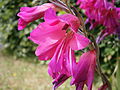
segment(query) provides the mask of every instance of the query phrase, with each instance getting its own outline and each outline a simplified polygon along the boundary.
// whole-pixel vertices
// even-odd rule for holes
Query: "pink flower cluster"
[[[97,25],[101,25],[105,26],[105,28],[101,33],[97,40],[98,42],[104,38],[104,37],[109,35],[112,34],[117,34],[119,37],[120,39],[120,21],[119,23],[120,17],[120,8],[115,7],[114,2],[116,1],[112,0],[112,2],[110,2],[106,0],[78,0],[77,3],[78,4],[80,4],[80,9],[81,7],[84,11],[85,9],[85,13],[88,18],[86,21],[87,24],[89,22],[91,24],[90,29],[92,29],[96,27]]]
[[[94,73],[96,66],[96,54],[95,50],[93,50],[86,52],[82,54],[79,61],[77,62],[76,60],[74,51],[76,50],[80,50],[85,48],[90,44],[90,40],[86,37],[80,33],[78,33],[78,29],[80,25],[80,23],[79,19],[75,16],[71,14],[65,14],[58,16],[57,16],[55,11],[57,7],[50,3],[47,3],[40,6],[36,6],[31,8],[29,7],[22,7],[19,12],[18,15],[20,18],[18,22],[18,29],[21,30],[26,27],[27,24],[42,17],[44,17],[44,22],[41,23],[31,32],[29,37],[28,38],[38,45],[38,46],[35,52],[36,56],[38,56],[39,60],[47,60],[51,59],[49,64],[48,71],[49,75],[55,80],[53,82],[54,86],[53,88],[54,90],[59,86],[66,80],[70,77],[72,77],[71,83],[69,84],[77,86],[76,87],[76,90],[82,90],[85,83],[87,85],[88,89],[88,90],[92,90],[92,85],[94,77]]]

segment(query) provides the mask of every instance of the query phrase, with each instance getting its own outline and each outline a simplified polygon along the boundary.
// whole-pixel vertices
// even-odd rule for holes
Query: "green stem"
[[[120,59],[118,59],[117,63],[118,65],[116,77],[117,81],[117,90],[120,90]]]
[[[56,0],[49,0],[50,2],[59,7],[65,11],[69,13],[69,11],[67,7],[60,2]]]
[[[101,67],[100,66],[99,55],[100,57],[100,51],[95,39],[93,35],[90,34],[91,38],[92,37],[94,45],[96,50],[97,55],[96,59],[97,57],[96,63],[97,61],[97,70],[102,79],[103,83],[105,84],[106,83],[108,87],[108,90],[112,90],[112,89],[111,85],[109,81],[105,75],[102,71]]]

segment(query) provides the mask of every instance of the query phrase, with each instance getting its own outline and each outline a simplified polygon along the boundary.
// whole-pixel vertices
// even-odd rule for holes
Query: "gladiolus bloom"
[[[18,23],[18,30],[21,30],[25,28],[28,23],[29,25],[29,23],[34,21],[44,16],[45,11],[50,8],[56,9],[55,8],[55,6],[54,5],[50,3],[47,3],[40,6],[30,7],[21,7],[20,12],[16,15],[20,17]]]
[[[104,37],[109,35],[112,34],[117,34],[120,38],[120,30],[119,28],[120,24],[119,19],[120,21],[120,9],[115,6],[114,7],[114,0],[112,0],[113,2],[110,2],[106,0],[78,0],[77,3],[78,4],[80,4],[80,8],[84,9],[85,11],[85,13],[88,18],[86,22],[89,22],[91,24],[90,29],[94,29],[97,25],[101,25],[105,26],[105,30],[104,28],[105,31],[102,31],[102,32],[98,38],[100,43],[100,40],[104,39]]]
[[[82,54],[82,56],[80,58],[79,62],[74,65],[72,78],[71,85],[75,84],[76,86],[76,90],[83,90],[84,84],[86,84],[88,88],[88,90],[92,90],[92,84],[94,79],[94,75],[96,64],[96,54],[95,50],[93,50]]]
[[[69,40],[69,43],[66,44],[74,50],[79,50],[84,48],[88,45],[90,41],[85,37],[84,36],[77,33],[76,32],[77,28],[79,28],[79,24],[80,26],[78,19],[74,16],[70,14],[60,15],[62,16],[56,16],[55,11],[51,9],[48,9],[45,14],[45,18],[44,16],[45,22],[41,23],[36,29],[31,32],[29,39],[33,41],[34,42],[39,45],[36,51],[36,55],[40,58],[38,59],[46,60],[50,59],[53,55],[56,49],[60,43],[64,40]],[[69,31],[69,35],[67,32],[66,34],[66,29],[68,29],[69,26],[72,30],[73,31]],[[74,28],[75,20],[76,21],[76,25]],[[71,20],[67,19],[69,18],[67,17],[72,18]],[[66,23],[68,27],[67,28],[66,27],[65,29]],[[68,16],[68,17],[65,16],[69,15]],[[64,19],[61,18],[65,17],[64,18]]]
[[[69,77],[73,76],[74,79],[77,79],[74,76],[76,72],[74,71],[75,69],[79,64],[76,63],[76,61],[74,51],[83,49],[89,45],[90,41],[88,38],[78,32],[79,26],[80,28],[80,23],[79,19],[75,16],[71,14],[66,14],[58,16],[57,17],[55,10],[54,12],[55,6],[52,4],[48,3],[43,5],[30,8],[29,7],[25,7],[21,8],[20,13],[18,13],[18,15],[20,18],[18,24],[18,29],[21,30],[25,28],[27,24],[44,16],[44,22],[39,24],[38,27],[31,32],[29,37],[28,38],[38,45],[38,46],[35,52],[36,56],[38,56],[39,60],[47,60],[51,59],[50,63],[49,64],[48,71],[49,75],[55,80],[53,82],[54,86],[53,88],[54,90],[67,80]],[[93,64],[92,60],[91,60],[93,56],[91,55],[93,52],[94,51],[90,51],[91,59],[89,60],[88,61],[90,64],[88,64],[87,68],[91,75],[91,65],[92,63]],[[86,60],[81,60],[82,63],[86,62]],[[87,81],[91,83],[92,79],[91,79]],[[81,70],[82,72],[83,67],[80,68],[82,68]],[[81,56],[84,57],[85,55]],[[93,78],[92,75],[91,78]],[[87,74],[86,72],[85,74]],[[80,70],[79,71],[80,73]],[[92,73],[93,75],[93,72]],[[76,85],[76,82],[75,83]]]
[[[48,72],[50,76],[54,79],[53,83],[54,85],[54,89],[55,89],[59,86],[66,80],[70,77],[72,72],[73,64],[75,61],[74,50],[80,50],[86,47],[87,47],[90,42],[90,40],[84,36],[80,34],[77,33],[77,31],[80,25],[79,19],[75,16],[70,14],[66,14],[58,16],[56,16],[56,12],[52,9],[50,8],[45,12],[44,19],[46,21],[40,24],[39,24],[37,28],[31,32],[29,39],[33,41],[34,42],[39,45],[35,53],[39,57],[40,61],[41,59],[44,60],[52,59],[51,60],[49,64]]]

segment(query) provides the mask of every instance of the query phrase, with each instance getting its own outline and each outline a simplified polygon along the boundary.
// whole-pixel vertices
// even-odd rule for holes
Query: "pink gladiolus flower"
[[[91,29],[95,28],[97,25],[101,25],[105,26],[106,29],[105,29],[103,37],[101,34],[98,38],[102,38],[101,41],[103,38],[104,37],[114,33],[118,34],[119,37],[118,31],[119,33],[120,31],[119,29],[118,29],[120,25],[120,21],[119,23],[120,17],[120,12],[119,8],[115,7],[114,4],[114,0],[112,0],[113,2],[109,2],[106,0],[78,0],[77,3],[78,4],[80,4],[80,8],[84,9],[85,11],[86,16],[88,17],[87,22],[90,22],[91,25],[90,28]]]
[[[90,51],[83,54],[82,55],[80,58],[80,61],[74,65],[72,78],[71,85],[75,84],[76,86],[76,90],[83,90],[84,84],[86,84],[88,88],[88,90],[92,90],[92,84],[94,79],[94,75],[96,64],[96,54],[94,50],[92,51]]]
[[[80,25],[80,23],[77,17],[73,15],[69,14],[59,15],[61,16],[56,16],[56,12],[52,9],[50,7],[45,13],[44,18],[45,22],[41,23],[36,29],[31,32],[29,39],[33,41],[34,42],[39,45],[35,53],[40,58],[38,59],[46,60],[51,59],[50,64],[49,62],[49,67],[48,72],[50,76],[54,79],[53,83],[54,85],[54,89],[55,89],[59,86],[66,80],[71,76],[72,72],[73,64],[75,61],[74,50],[80,50],[86,47],[87,47],[90,42],[90,40],[84,36],[80,34],[77,33],[77,31]]]
[[[40,6],[30,7],[21,7],[20,12],[17,14],[20,18],[18,22],[18,30],[21,30],[25,28],[27,24],[36,20],[44,16],[45,11],[49,8],[51,8],[55,9],[56,8],[53,4],[49,3],[47,3]]]
[[[56,49],[56,48],[61,42],[64,38],[68,38],[69,36],[69,41],[68,46],[69,46],[74,50],[79,50],[84,48],[88,45],[90,41],[85,37],[84,36],[74,32],[74,31],[78,30],[75,28],[78,27],[79,29],[78,22],[79,22],[77,18],[74,16],[69,14],[58,16],[56,16],[55,11],[51,9],[48,9],[45,14],[45,22],[40,24],[36,29],[31,32],[29,39],[33,41],[34,42],[39,45],[36,51],[36,55],[39,56],[39,59],[46,60],[50,59],[53,55]],[[67,34],[65,30],[68,28],[69,26],[72,29],[71,34]],[[77,19],[75,20],[71,20],[71,23],[69,19],[68,18]],[[75,21],[76,21],[76,25],[74,28]],[[63,19],[62,18],[62,17],[63,17],[68,19]],[[66,17],[63,16],[65,16],[68,15],[68,17]],[[64,27],[68,26],[67,27],[67,28]]]

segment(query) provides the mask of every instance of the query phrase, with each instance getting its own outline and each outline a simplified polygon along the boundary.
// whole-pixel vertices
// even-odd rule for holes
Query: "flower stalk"
[[[120,87],[120,58],[118,57],[117,60],[118,58],[117,65],[117,71],[116,75],[117,81],[117,90],[119,90],[120,89],[119,85]],[[119,54],[119,51],[118,53],[117,57]]]
[[[108,88],[108,90],[112,90],[111,85],[109,81],[105,75],[102,71],[102,69],[101,69],[99,60],[100,52],[99,48],[93,35],[90,34],[91,38],[92,37],[94,45],[96,50],[97,56],[97,71],[100,76],[101,76],[103,83],[103,84],[107,84]]]

